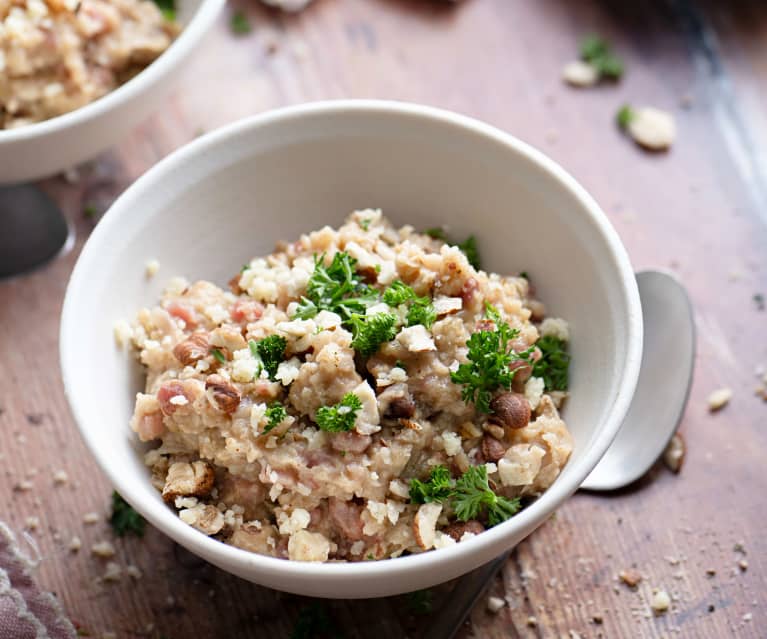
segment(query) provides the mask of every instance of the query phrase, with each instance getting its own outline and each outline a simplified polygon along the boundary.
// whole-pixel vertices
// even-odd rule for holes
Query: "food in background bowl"
[[[131,78],[161,55],[170,45],[179,29],[168,13],[162,11],[150,0],[9,0],[0,4],[0,128],[16,128],[67,113],[96,100]]]
[[[552,484],[572,452],[572,439],[557,409],[566,396],[568,328],[563,320],[547,318],[526,276],[504,276],[480,271],[475,246],[470,241],[462,249],[445,242],[443,232],[417,233],[409,225],[397,230],[377,210],[356,211],[337,231],[327,227],[278,246],[275,254],[252,260],[230,283],[231,293],[205,281],[172,280],[158,308],[142,310],[131,328],[121,323],[118,338],[130,336],[147,371],[146,392],[138,394],[131,424],[141,440],[161,442],[144,456],[155,486],[184,522],[231,545],[266,555],[308,561],[381,559],[453,545],[506,520]]]

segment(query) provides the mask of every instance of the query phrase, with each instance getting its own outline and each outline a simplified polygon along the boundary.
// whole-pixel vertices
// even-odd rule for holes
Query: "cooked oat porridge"
[[[147,373],[146,391],[138,394],[131,426],[141,440],[158,444],[144,456],[155,486],[184,522],[224,542],[257,553],[303,561],[383,559],[445,547],[465,540],[510,518],[553,483],[572,452],[572,439],[557,410],[566,399],[569,331],[565,320],[547,317],[526,275],[503,276],[479,270],[474,240],[455,246],[445,241],[443,232],[417,233],[412,227],[394,228],[377,210],[355,211],[338,230],[326,227],[279,246],[272,255],[251,260],[231,281],[229,292],[207,281],[171,280],[158,307],[141,310],[132,326],[122,323],[117,338],[131,340]]]
[[[10,129],[52,118],[86,105],[116,88],[154,61],[171,43],[178,31],[177,25],[150,0],[0,0],[0,128]]]

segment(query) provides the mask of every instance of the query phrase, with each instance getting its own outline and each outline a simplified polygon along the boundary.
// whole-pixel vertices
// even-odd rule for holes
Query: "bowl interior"
[[[447,119],[425,117],[412,110],[390,111],[385,108],[330,108],[298,110],[229,128],[200,139],[140,179],[101,221],[83,252],[68,291],[62,331],[62,359],[69,398],[86,439],[114,482],[138,501],[162,503],[150,483],[128,423],[142,379],[139,367],[114,345],[112,326],[117,319],[131,319],[140,307],[155,304],[168,277],[206,278],[223,286],[248,258],[270,252],[278,239],[291,239],[326,224],[336,225],[354,208],[381,208],[395,225],[410,224],[419,229],[445,225],[450,236],[460,240],[473,233],[477,238],[485,269],[506,274],[527,270],[550,314],[568,319],[572,335],[571,395],[564,414],[575,440],[574,454],[553,489],[535,504],[531,517],[542,519],[587,476],[615,432],[615,406],[631,391],[641,329],[629,266],[611,229],[606,228],[589,197],[556,167],[542,168],[543,159],[499,140],[479,125],[473,128]],[[158,259],[162,267],[154,279],[147,281],[143,268],[148,259]]]

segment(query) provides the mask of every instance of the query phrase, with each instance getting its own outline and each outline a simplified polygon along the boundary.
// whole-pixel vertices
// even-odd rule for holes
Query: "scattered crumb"
[[[724,387],[726,388],[721,388],[714,391],[709,395],[707,400],[708,406],[710,412],[715,412],[721,409],[728,404],[732,397],[733,393],[731,389]]]
[[[706,576],[708,577],[712,577],[716,576],[716,570],[712,568],[710,568],[706,570]]]
[[[537,617],[533,616],[529,616],[526,621],[526,625],[529,627],[534,628],[538,626],[538,622]]]
[[[32,516],[25,519],[25,528],[31,531],[39,529],[40,524],[40,520],[37,516]]]
[[[641,582],[642,578],[640,574],[636,570],[630,569],[621,571],[618,576],[622,582],[631,588],[635,588]]]
[[[753,617],[752,613],[748,612],[750,613],[747,613],[742,616],[742,620],[745,622],[749,622],[751,621]]]
[[[602,615],[598,615],[593,615],[591,619],[593,623],[597,625],[602,625],[604,621]]]
[[[565,64],[562,70],[562,77],[565,82],[576,87],[589,87],[595,85],[599,79],[599,72],[594,66],[582,60],[574,60]]]
[[[54,473],[53,478],[54,484],[58,485],[62,485],[67,483],[69,479],[68,474],[63,470],[59,470]]]
[[[126,574],[133,579],[137,580],[141,579],[143,575],[140,569],[136,566],[132,564],[127,565],[125,570]]]
[[[684,461],[686,450],[686,444],[684,439],[680,433],[675,433],[671,439],[663,454],[663,460],[665,465],[674,473],[679,473]]]
[[[99,522],[101,518],[99,514],[95,512],[88,512],[83,515],[83,522],[86,524],[94,524]]]
[[[106,541],[98,542],[92,546],[91,550],[94,555],[105,558],[111,557],[115,555],[115,548],[110,542]]]
[[[150,259],[146,264],[145,269],[145,273],[147,278],[151,278],[155,276],[159,270],[160,264],[157,259]]]
[[[111,561],[107,563],[105,571],[103,576],[103,580],[107,582],[115,582],[120,581],[122,574],[122,569],[120,565],[115,562]]]
[[[506,605],[504,599],[495,596],[491,596],[487,598],[486,606],[488,611],[494,614],[498,612],[502,608]]]
[[[707,610],[709,613],[713,613],[715,610],[715,605],[713,604],[709,604],[707,608]]]
[[[746,552],[744,543],[739,541],[734,544],[733,548],[733,552],[740,553],[744,555],[748,554]]]
[[[745,572],[748,568],[748,564],[747,560],[743,559],[742,559],[738,562],[738,566],[741,571]]]
[[[33,489],[33,483],[27,480],[23,480],[13,485],[13,490],[17,492],[25,492]]]
[[[671,604],[671,599],[668,593],[664,590],[655,588],[653,592],[650,604],[652,609],[655,614],[663,614],[668,610]]]
[[[82,542],[78,536],[73,536],[70,541],[68,547],[71,552],[78,552],[82,546]]]

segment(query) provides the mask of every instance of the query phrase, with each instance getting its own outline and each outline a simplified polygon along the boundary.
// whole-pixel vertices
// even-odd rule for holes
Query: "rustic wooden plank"
[[[492,589],[510,604],[493,616],[481,601],[461,636],[508,637],[607,636],[762,637],[767,627],[763,579],[767,546],[762,534],[765,481],[760,469],[767,445],[763,404],[752,394],[754,366],[767,361],[763,319],[750,297],[767,289],[767,234],[757,211],[758,193],[747,179],[719,115],[723,99],[691,36],[684,3],[657,4],[504,0],[468,0],[456,8],[424,0],[321,0],[300,16],[284,16],[241,0],[231,4],[249,15],[255,30],[247,37],[233,38],[224,19],[179,80],[179,88],[163,109],[115,149],[101,156],[75,185],[54,178],[43,185],[62,205],[79,234],[74,252],[39,272],[0,284],[0,378],[0,442],[7,481],[0,485],[1,516],[21,531],[28,516],[40,516],[41,581],[60,595],[68,611],[95,635],[110,630],[127,637],[289,636],[296,615],[309,601],[254,586],[208,566],[151,529],[144,540],[116,540],[118,562],[140,566],[145,576],[137,583],[96,584],[105,563],[88,555],[91,543],[111,537],[105,522],[84,526],[82,513],[107,508],[110,489],[85,449],[66,408],[58,373],[57,326],[64,287],[76,254],[93,223],[80,214],[86,202],[104,209],[132,180],[173,149],[205,130],[273,106],[334,97],[381,97],[424,102],[464,112],[497,125],[542,148],[574,173],[602,204],[624,240],[637,267],[672,267],[693,294],[700,334],[695,384],[683,426],[690,448],[683,473],[676,478],[660,467],[630,490],[613,497],[578,495],[517,550]],[[765,60],[759,37],[767,19],[759,3],[743,1],[727,14],[722,3],[705,3],[701,17],[717,31],[724,72],[734,79],[736,99],[765,92],[764,74],[749,74]],[[431,616],[409,614],[407,597],[326,604],[348,637],[418,636]],[[575,54],[580,36],[594,30],[612,39],[629,69],[622,84],[580,92],[560,83],[560,66]],[[633,147],[613,126],[614,113],[626,100],[671,109],[679,120],[679,142],[669,154],[650,156]],[[655,585],[680,596],[669,616],[646,618],[648,592]],[[724,384],[737,390],[731,406],[713,417],[704,409],[707,393]],[[646,577],[636,594],[614,580],[617,572],[634,564]],[[737,569],[733,544],[742,541],[747,551],[748,571]],[[62,467],[71,484],[54,487],[51,473]],[[84,548],[75,555],[66,548],[72,534],[81,537]],[[18,493],[11,487],[28,476],[35,490]]]

